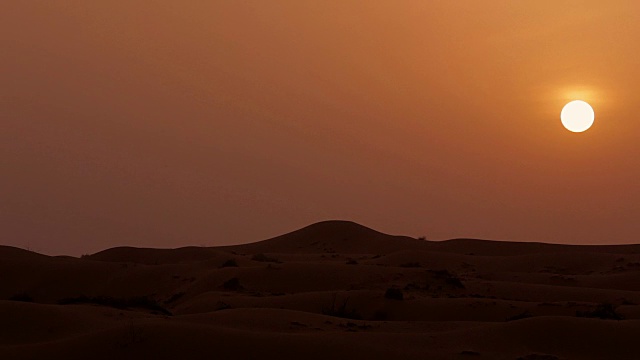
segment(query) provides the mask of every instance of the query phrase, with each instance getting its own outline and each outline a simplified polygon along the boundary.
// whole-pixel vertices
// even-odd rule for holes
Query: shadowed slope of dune
[[[273,238],[254,243],[225,247],[220,248],[247,252],[280,253],[315,253],[330,252],[349,254],[384,254],[396,251],[412,249],[428,249],[426,241],[417,240],[406,236],[393,236],[382,233],[353,222],[333,220],[316,223],[295,231]]]
[[[640,244],[611,245],[575,245],[557,244],[534,242],[517,242],[471,239],[453,239],[451,240],[431,242],[429,245],[431,250],[437,251],[459,253],[472,253],[476,255],[488,255],[492,256],[549,253],[594,252],[600,253],[619,254],[640,254]]]
[[[84,256],[86,259],[111,262],[129,262],[152,265],[201,261],[219,258],[226,252],[273,253],[313,253],[334,252],[348,254],[384,254],[396,251],[411,249],[428,249],[426,242],[408,237],[387,235],[350,221],[325,221],[316,223],[295,231],[269,239],[253,243],[212,248],[200,247],[187,247],[172,249],[138,248],[132,247],[118,247],[104,250],[94,254]]]

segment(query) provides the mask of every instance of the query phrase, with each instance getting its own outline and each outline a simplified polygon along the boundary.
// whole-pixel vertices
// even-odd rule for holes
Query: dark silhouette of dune
[[[47,256],[7,246],[0,246],[0,359],[45,358],[158,358],[210,358],[211,354],[237,358],[357,358],[386,359],[390,357],[448,359],[476,357],[493,359],[540,358],[577,359],[640,359],[636,343],[640,327],[640,249],[639,245],[610,246],[582,246],[461,239],[438,242],[388,235],[349,221],[325,221],[267,240],[234,246],[163,249],[117,247],[79,258]]]
[[[577,245],[557,244],[534,242],[516,242],[473,239],[454,239],[445,241],[431,242],[429,246],[431,250],[438,251],[459,253],[470,252],[479,255],[483,254],[496,256],[499,255],[513,255],[543,253],[556,253],[565,252],[570,253],[591,252],[617,254],[620,253],[640,253],[640,245],[635,244],[615,245]]]
[[[223,256],[222,253],[211,248],[201,247],[186,247],[173,249],[137,248],[133,247],[115,247],[93,254],[84,256],[86,259],[110,262],[129,262],[153,265],[200,261],[207,260]]]
[[[420,240],[406,236],[397,236],[385,234],[351,221],[330,220],[317,223],[280,236],[248,244],[216,247],[187,247],[172,249],[121,247],[110,248],[91,255],[85,255],[87,259],[112,262],[128,262],[148,264],[164,264],[210,260],[224,257],[227,251],[262,253],[312,253],[333,252],[347,254],[386,254],[402,251],[433,251],[460,254],[486,255],[490,256],[587,252],[616,254],[623,253],[640,254],[640,245],[571,245],[530,242],[515,242],[472,239],[455,239],[443,241],[434,241]],[[15,250],[19,251],[30,252],[20,249]]]
[[[384,254],[396,251],[412,249],[427,248],[425,242],[405,236],[396,236],[388,235],[350,221],[343,221],[333,220],[316,223],[295,231],[273,238],[249,244],[226,247],[226,248],[240,251],[255,252],[302,253],[335,252],[349,254]]]
[[[39,254],[35,252],[19,248],[8,246],[0,245],[0,259],[8,261],[19,261],[30,260],[43,259],[47,257],[46,255]]]

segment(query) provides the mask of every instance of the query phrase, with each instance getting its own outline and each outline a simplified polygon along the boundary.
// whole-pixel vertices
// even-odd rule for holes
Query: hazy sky
[[[349,219],[384,232],[439,239],[463,237],[587,244],[640,242],[640,100],[640,3],[632,1],[397,1],[303,1],[299,0],[209,1],[40,1],[4,0],[0,4],[0,243],[52,254],[82,254],[118,245],[157,247],[226,244],[262,240],[325,219]],[[597,113],[594,127],[577,135],[563,129],[558,116],[563,105],[574,98],[589,101]]]

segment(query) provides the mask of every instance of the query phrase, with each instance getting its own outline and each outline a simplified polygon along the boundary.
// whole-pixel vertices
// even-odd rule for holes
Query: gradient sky
[[[261,240],[325,219],[349,219],[384,232],[440,239],[459,237],[588,244],[640,242],[640,100],[640,3],[632,1],[375,1],[302,1],[298,0],[242,1],[40,1],[4,0],[0,8],[0,243],[52,254],[83,254],[118,245],[157,247],[228,244]],[[563,104],[576,98],[590,102],[597,114],[594,127],[577,135],[564,129],[558,117]]]

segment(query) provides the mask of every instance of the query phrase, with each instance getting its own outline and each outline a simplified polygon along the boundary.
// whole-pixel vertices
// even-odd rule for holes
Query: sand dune
[[[384,234],[351,222],[332,221],[315,224],[282,236],[250,244],[212,248],[148,249],[118,247],[80,258],[47,256],[6,246],[0,247],[0,359],[63,358],[67,359],[206,358],[226,356],[236,358],[358,358],[386,359],[392,357],[443,359],[639,359],[640,351],[636,344],[640,329],[640,246],[582,246],[466,240],[435,242]]]

